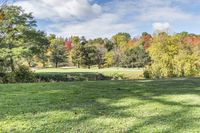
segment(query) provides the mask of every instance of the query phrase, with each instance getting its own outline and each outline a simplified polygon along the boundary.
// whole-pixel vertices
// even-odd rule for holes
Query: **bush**
[[[3,64],[1,60],[0,61],[0,83],[3,83],[3,79],[6,75],[6,72],[3,66]]]
[[[150,77],[150,72],[148,70],[144,70],[144,74],[143,72],[144,78],[145,78],[149,79]]]
[[[0,66],[0,83],[9,83],[9,82],[13,83],[15,80],[12,78],[16,76],[13,76],[13,72],[12,74],[8,73],[7,74],[4,70],[3,72],[3,68],[2,70]]]
[[[16,83],[16,80],[15,73],[13,72],[9,73],[6,73],[2,78],[2,83]]]
[[[45,82],[59,82],[63,81],[61,82],[65,81],[63,82],[68,81],[89,81],[102,80],[106,80],[109,78],[101,74],[86,74],[80,73],[76,74],[75,72],[75,74],[71,73],[67,74],[61,74],[57,73],[59,74],[36,74],[36,79],[37,77],[38,81]]]
[[[19,66],[16,70],[15,72],[0,72],[0,83],[19,83],[17,82],[21,83],[34,82],[36,81],[36,79],[34,73],[28,68],[30,67],[23,66]]]
[[[16,81],[17,82],[21,82],[25,83],[30,82],[35,82],[36,80],[34,73],[31,71],[29,67],[22,65],[21,67],[20,65],[14,73],[15,75],[14,74]]]
[[[4,83],[3,80],[4,76],[5,78],[6,73],[2,72],[0,72],[0,83]]]
[[[36,77],[39,82],[46,82],[61,81],[67,81],[67,79],[65,75],[59,74],[36,74]]]

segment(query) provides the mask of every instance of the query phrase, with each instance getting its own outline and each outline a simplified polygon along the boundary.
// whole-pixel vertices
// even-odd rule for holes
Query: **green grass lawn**
[[[14,84],[0,85],[0,132],[20,132],[18,133],[43,132],[45,133],[49,132],[56,133],[67,132],[94,133],[98,132],[100,133],[107,132],[105,133],[138,132],[173,132],[171,133],[178,132],[183,133],[196,132],[200,132],[200,79],[190,79],[186,80],[159,80],[155,81],[147,80],[125,81],[100,81],[78,82],[43,83],[25,84]]]
[[[70,74],[72,75],[79,74],[86,75],[84,74],[94,75],[98,73],[103,74],[105,76],[112,77],[117,75],[121,75],[123,77],[127,79],[143,79],[143,70],[141,67],[140,69],[136,68],[107,68],[99,69],[95,67],[90,69],[78,68],[51,68],[41,69],[35,70],[36,73],[41,74],[47,74],[45,75],[51,74],[49,75],[56,74]]]

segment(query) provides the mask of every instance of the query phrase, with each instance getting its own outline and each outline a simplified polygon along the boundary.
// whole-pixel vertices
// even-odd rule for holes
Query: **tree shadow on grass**
[[[133,132],[140,132],[144,131],[146,127],[151,127],[145,132],[167,132],[165,133],[174,132],[181,132],[185,131],[188,132],[186,130],[190,129],[190,132],[192,132],[195,130],[191,130],[193,127],[193,129],[198,128],[199,124],[199,121],[200,117],[196,117],[188,116],[187,115],[190,111],[190,109],[187,109],[183,108],[182,110],[173,112],[170,112],[166,114],[160,114],[156,116],[151,116],[144,119],[144,121],[138,124],[132,126],[126,131],[125,131],[126,133]],[[159,128],[163,126],[165,128],[161,129],[163,128]]]
[[[200,79],[189,79],[187,80],[159,80],[155,81],[147,80],[125,81],[109,81],[87,82],[80,82],[40,84],[19,84],[17,88],[15,85],[0,85],[0,96],[1,100],[0,107],[0,121],[6,121],[7,117],[14,118],[17,116],[22,116],[28,114],[32,114],[32,117],[37,116],[37,114],[56,111],[66,112],[71,112],[75,118],[75,116],[80,116],[76,119],[72,119],[68,120],[67,118],[63,121],[66,123],[71,123],[71,125],[76,125],[78,131],[81,124],[103,117],[114,119],[126,119],[135,118],[137,122],[130,122],[127,127],[123,127],[119,128],[119,131],[128,132],[153,131],[173,132],[185,130],[185,128],[193,125],[200,124],[197,120],[200,116],[200,113],[196,115],[196,119],[191,113],[192,110],[196,110],[200,108],[200,103],[184,103],[175,99],[175,100],[166,99],[167,96],[175,96],[193,95],[200,97]],[[90,130],[94,132],[100,130],[104,131],[104,129],[100,128],[103,124],[93,123],[97,125],[96,129],[91,128]],[[39,120],[46,116],[36,117]],[[31,116],[23,119],[28,121]],[[109,129],[111,125],[104,126]],[[70,129],[70,127],[65,127],[64,129]],[[61,124],[63,122],[57,122],[57,124]],[[160,107],[160,111],[156,109]],[[41,131],[46,128],[44,126]],[[172,110],[168,109],[172,107]],[[153,114],[157,111],[157,114]],[[161,126],[167,126],[165,128]],[[112,129],[108,130],[112,132]]]

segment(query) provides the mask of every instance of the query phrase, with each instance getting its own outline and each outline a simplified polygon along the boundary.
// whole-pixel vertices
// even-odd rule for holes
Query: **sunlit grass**
[[[149,80],[127,81],[110,81],[84,82],[52,83],[26,84],[14,84],[0,85],[0,132],[53,132],[79,132],[83,133],[94,132],[114,132],[118,133],[125,132],[177,132],[184,133],[200,131],[200,79],[189,79],[187,80],[163,80],[153,81]]]
[[[124,78],[129,79],[142,79],[144,78],[143,73],[143,69],[141,68],[120,68],[116,67],[112,68],[107,68],[99,69],[95,67],[94,67],[90,69],[78,68],[51,68],[41,69],[35,70],[36,73],[43,74],[64,74],[68,73],[72,74],[76,73],[77,75],[77,73],[88,74],[86,73],[90,74],[94,74],[99,73],[104,75],[105,76],[113,77],[113,75],[122,75]]]

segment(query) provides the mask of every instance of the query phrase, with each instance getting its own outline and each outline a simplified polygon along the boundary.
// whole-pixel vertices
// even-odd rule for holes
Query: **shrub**
[[[148,70],[144,70],[144,74],[143,72],[144,78],[145,78],[149,79],[150,77],[150,72]]]
[[[2,78],[2,83],[16,83],[16,80],[15,73],[13,72],[9,73],[6,73]]]
[[[59,82],[63,81],[61,82],[65,81],[63,82],[68,81],[89,81],[102,80],[106,80],[109,78],[101,74],[85,74],[81,73],[77,74],[70,73],[68,74],[36,74],[36,79],[37,77],[38,81],[45,82],[54,82],[54,81],[58,82],[61,81]]]
[[[6,73],[2,72],[0,72],[0,83],[4,83],[3,80],[4,76],[5,78]]]
[[[21,82],[25,83],[30,82],[35,82],[36,80],[34,73],[31,71],[29,67],[22,65],[21,67],[20,65],[14,73],[15,73],[14,77],[15,75],[16,82]]]
[[[67,79],[65,75],[61,74],[36,74],[36,77],[38,81],[46,82],[59,81],[67,81]]]

